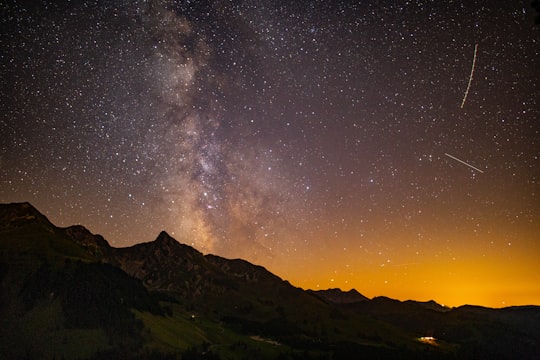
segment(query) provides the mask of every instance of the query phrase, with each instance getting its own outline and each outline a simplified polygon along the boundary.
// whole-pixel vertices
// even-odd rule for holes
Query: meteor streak
[[[483,173],[485,172],[473,166],[468,163],[457,158],[447,153],[445,153],[445,155],[467,166],[481,173]]]
[[[467,87],[465,92],[464,97],[461,104],[461,108],[463,108],[465,104],[471,85],[473,79],[476,62],[478,46],[478,44],[475,44],[473,59],[470,75]]]

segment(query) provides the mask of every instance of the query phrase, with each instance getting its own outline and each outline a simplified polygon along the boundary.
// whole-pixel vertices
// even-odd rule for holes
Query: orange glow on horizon
[[[313,250],[310,258],[319,260],[314,261],[300,257],[285,263],[274,263],[269,269],[296,286],[306,289],[317,289],[340,288],[346,292],[353,288],[369,298],[384,296],[401,300],[434,301],[446,306],[455,307],[467,304],[498,308],[502,307],[524,305],[540,305],[540,268],[538,247],[531,232],[522,236],[520,243],[525,245],[510,244],[496,237],[489,238],[494,244],[491,249],[482,248],[481,243],[488,241],[484,238],[475,240],[477,244],[470,242],[449,254],[442,252],[434,243],[432,249],[425,249],[417,255],[415,250],[407,249],[387,254],[369,251],[363,247],[332,252],[325,249]]]

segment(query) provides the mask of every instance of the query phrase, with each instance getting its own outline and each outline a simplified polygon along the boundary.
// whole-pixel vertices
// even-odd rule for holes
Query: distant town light
[[[437,345],[437,341],[434,337],[430,336],[423,336],[418,339],[418,340],[423,343],[434,345]]]

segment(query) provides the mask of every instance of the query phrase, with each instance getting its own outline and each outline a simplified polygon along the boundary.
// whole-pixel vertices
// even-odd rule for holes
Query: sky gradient
[[[539,79],[540,27],[534,23],[534,9],[525,1],[182,1],[74,1],[68,4],[6,2],[1,16],[0,59],[0,202],[29,201],[59,226],[82,224],[105,237],[115,248],[153,240],[161,230],[205,253],[250,260],[302,288],[355,288],[368,297],[383,295],[399,299],[433,300],[453,306],[469,303],[496,307],[540,303],[540,138]]]

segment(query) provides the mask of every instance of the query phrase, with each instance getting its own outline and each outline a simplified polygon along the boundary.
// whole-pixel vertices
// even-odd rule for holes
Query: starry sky
[[[453,306],[469,303],[498,307],[521,304],[540,304],[540,136],[539,77],[540,29],[529,1],[388,1],[283,1],[278,0],[198,1],[79,1],[63,2],[7,0],[2,5],[0,43],[0,202],[29,201],[59,226],[82,224],[94,233],[102,234],[113,246],[121,247],[154,240],[161,230],[205,253],[251,260],[303,289],[355,288],[368,297],[383,295],[399,299],[433,300]]]

